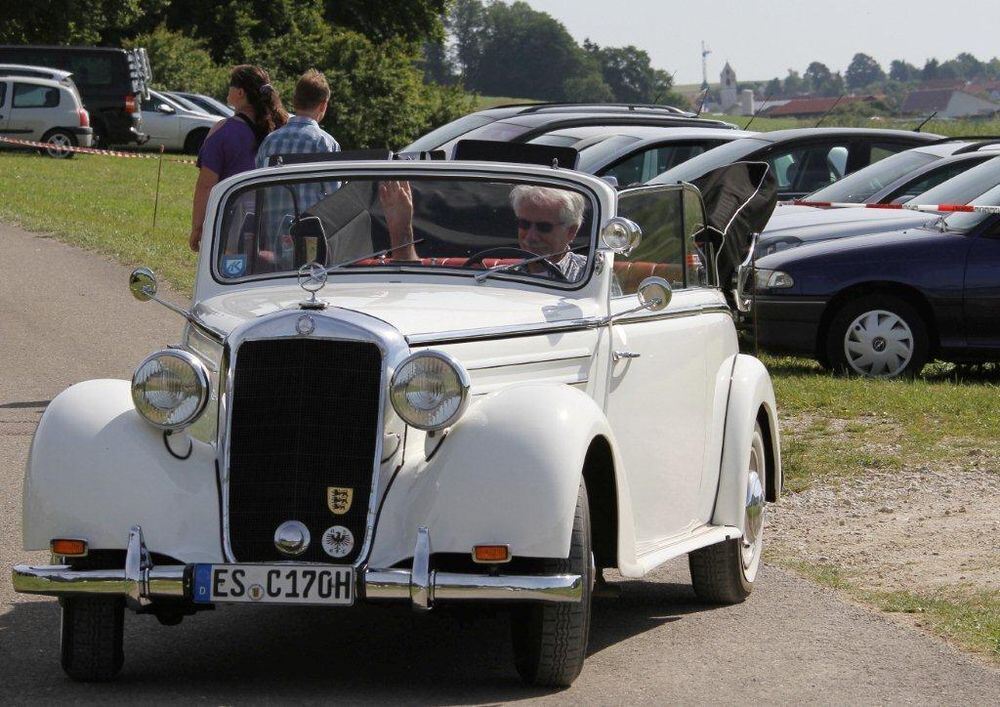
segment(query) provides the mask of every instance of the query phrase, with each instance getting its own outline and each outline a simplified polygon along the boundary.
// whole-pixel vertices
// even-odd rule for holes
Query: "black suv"
[[[691,127],[735,129],[735,125],[722,121],[699,118],[695,114],[667,105],[632,104],[536,103],[498,106],[466,115],[442,126],[419,138],[399,152],[406,154],[444,150],[448,158],[452,157],[453,148],[459,140],[466,139],[526,143],[540,136],[557,130],[585,126],[628,126]]]
[[[140,105],[142,97],[147,96],[151,73],[145,49],[128,50],[117,48],[76,47],[25,45],[0,45],[0,63],[6,63],[56,68],[71,72],[93,127],[95,144],[102,147],[112,144],[137,143],[141,144],[149,138],[142,132]]]

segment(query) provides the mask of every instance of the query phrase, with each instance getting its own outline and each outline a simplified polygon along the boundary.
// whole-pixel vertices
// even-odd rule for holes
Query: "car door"
[[[636,222],[644,232],[640,245],[628,256],[616,256],[610,311],[613,318],[608,339],[611,349],[606,412],[616,438],[632,502],[633,520],[638,555],[653,553],[708,519],[702,500],[706,493],[706,449],[713,434],[713,385],[709,381],[724,355],[720,328],[726,319],[731,330],[733,323],[719,291],[709,285],[711,266],[684,235],[699,218],[685,218],[681,193],[695,193],[672,186],[634,188],[619,193],[619,214]],[[638,285],[646,276],[661,276],[671,284],[673,294],[668,306],[660,312],[628,312],[636,307]],[[717,476],[718,454],[713,467]],[[735,348],[735,331],[730,344]]]
[[[39,141],[48,129],[55,126],[57,113],[53,109],[58,108],[60,101],[60,92],[58,88],[43,85],[24,83],[13,80],[11,107],[7,120],[7,132],[19,138]]]
[[[168,103],[158,96],[150,93],[150,97],[142,100],[141,108],[144,131],[150,138],[148,145],[153,146],[163,145],[169,148],[177,148],[179,141],[179,120],[174,109]],[[166,106],[168,110],[163,110],[160,106]]]
[[[10,111],[9,101],[8,97],[10,92],[10,81],[0,79],[0,135],[7,135],[7,124]]]
[[[760,155],[770,166],[778,182],[778,199],[789,199],[800,198],[837,181],[847,173],[851,141],[845,137],[827,139],[776,145]]]
[[[975,236],[969,249],[965,272],[964,305],[966,340],[971,351],[977,351],[994,359],[1000,353],[1000,219],[994,218]]]

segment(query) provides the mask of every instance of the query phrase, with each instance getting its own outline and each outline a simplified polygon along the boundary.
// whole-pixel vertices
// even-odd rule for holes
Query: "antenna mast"
[[[702,90],[707,90],[709,87],[707,69],[707,58],[712,52],[705,44],[704,40],[701,40],[701,47],[702,69],[703,77]]]

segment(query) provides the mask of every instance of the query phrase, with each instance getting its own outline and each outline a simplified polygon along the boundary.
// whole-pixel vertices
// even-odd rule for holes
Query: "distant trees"
[[[884,72],[878,62],[872,57],[863,53],[856,53],[845,72],[844,78],[847,88],[854,90],[862,89],[872,84],[884,81],[886,77]]]

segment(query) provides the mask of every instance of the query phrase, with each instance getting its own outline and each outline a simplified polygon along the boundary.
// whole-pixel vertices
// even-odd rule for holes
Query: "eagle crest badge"
[[[327,487],[327,504],[329,509],[333,514],[342,515],[349,511],[353,500],[353,489],[345,487]]]

